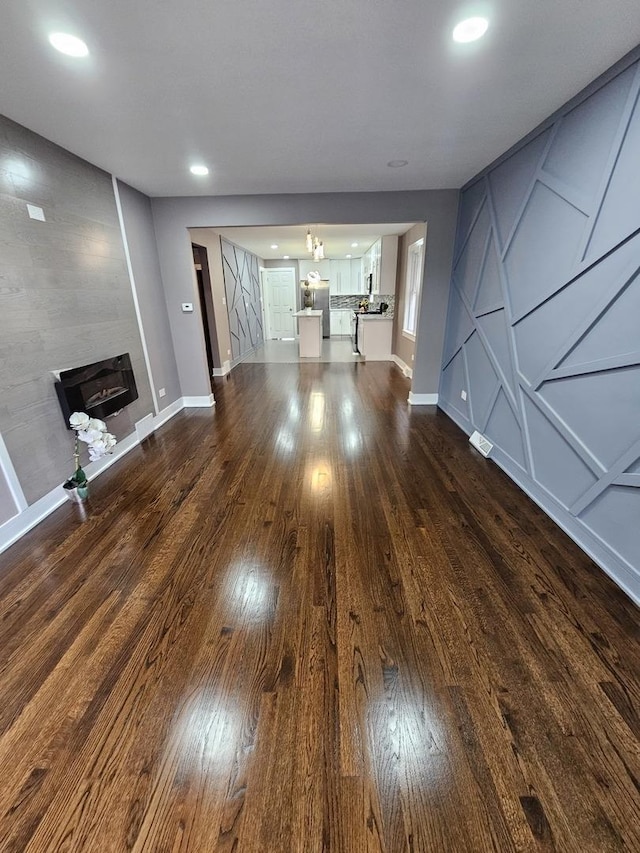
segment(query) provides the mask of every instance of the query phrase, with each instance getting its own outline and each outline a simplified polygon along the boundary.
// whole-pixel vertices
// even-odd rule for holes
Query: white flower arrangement
[[[83,412],[74,412],[68,420],[75,433],[74,446],[74,454],[75,470],[73,475],[63,484],[65,489],[71,490],[73,489],[84,490],[85,494],[81,496],[86,498],[86,491],[88,487],[86,475],[79,463],[80,455],[80,441],[87,443],[90,462],[95,461],[112,452],[116,442],[115,436],[108,432],[106,425],[102,420],[94,418]]]

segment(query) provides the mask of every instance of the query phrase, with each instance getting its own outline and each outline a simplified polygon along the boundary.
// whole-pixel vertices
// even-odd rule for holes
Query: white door
[[[270,339],[279,338],[295,338],[294,315],[296,308],[296,291],[295,270],[291,268],[283,268],[281,269],[264,269],[262,273],[265,303],[266,307],[265,318],[267,322],[266,338]]]

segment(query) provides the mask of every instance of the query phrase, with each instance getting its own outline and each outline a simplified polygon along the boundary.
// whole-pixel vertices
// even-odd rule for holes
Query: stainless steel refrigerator
[[[314,310],[323,310],[322,321],[322,334],[323,338],[330,338],[330,296],[329,280],[321,280],[319,284],[310,287]],[[300,284],[301,288],[300,301],[301,308],[304,306],[304,291],[307,286],[307,282],[303,280]]]

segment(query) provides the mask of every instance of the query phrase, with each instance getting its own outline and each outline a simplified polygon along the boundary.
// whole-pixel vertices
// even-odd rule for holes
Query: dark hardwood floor
[[[435,409],[407,407],[408,383],[392,364],[242,365],[216,387],[217,408],[184,412],[94,482],[88,507],[64,506],[0,558],[0,851],[132,851],[210,853],[226,851],[388,851],[640,851],[640,623],[638,610],[497,467],[474,452],[456,425]]]

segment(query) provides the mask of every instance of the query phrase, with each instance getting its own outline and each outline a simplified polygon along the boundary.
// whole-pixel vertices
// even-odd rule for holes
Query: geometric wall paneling
[[[476,318],[476,329],[487,350],[488,354],[509,398],[510,403],[514,409],[517,408],[517,392],[518,384],[515,377],[514,365],[512,363],[511,350],[509,340],[510,335],[504,310],[500,309],[489,314]]]
[[[633,445],[626,450],[606,472],[602,474],[592,486],[574,502],[570,509],[573,515],[579,515],[610,486],[615,483],[622,483],[634,487],[634,476],[624,473],[632,461],[636,459],[640,451],[640,437]]]
[[[514,329],[520,372],[534,388],[547,378],[566,352],[568,331],[577,328],[580,334],[587,324],[586,319],[594,310],[594,305],[601,309],[603,288],[607,285],[600,275],[594,274],[600,267],[595,268],[567,285],[515,324]]]
[[[615,302],[625,288],[638,286],[635,281],[640,263],[640,237],[636,236],[627,241],[583,273],[574,281],[553,297],[552,301],[557,307],[556,322],[564,322],[566,330],[564,342],[557,348],[549,346],[547,362],[538,375],[530,380],[535,388],[552,375],[556,367],[558,375],[564,375],[566,369],[557,367],[566,356],[582,339],[591,328],[596,326],[611,304]],[[565,293],[573,300],[568,302]],[[540,307],[534,313],[540,312]]]
[[[494,459],[612,575],[627,592],[640,602],[640,275],[640,61],[636,62],[548,120],[547,130],[509,154],[461,193],[457,244],[460,248],[452,276],[439,404],[465,431],[479,430],[495,444]],[[468,393],[469,410],[459,398],[463,387]]]
[[[486,425],[485,430],[485,435],[505,453],[521,468],[526,471],[527,467],[522,436],[519,423],[505,394],[502,387],[497,396]]]
[[[625,473],[627,473],[631,474],[636,473],[640,474],[640,458],[638,458],[638,460],[627,469]]]
[[[535,480],[567,509],[597,481],[597,477],[532,400],[525,397],[525,406],[526,418],[529,428],[529,439]]]
[[[504,302],[503,298],[498,255],[492,233],[480,275],[474,307],[474,314],[477,316],[503,307]]]
[[[580,516],[581,520],[604,544],[614,542],[617,555],[625,561],[630,568],[636,572],[640,571],[640,537],[638,533],[638,520],[640,516],[640,490],[622,486],[611,486],[596,499]]]
[[[640,365],[610,371],[586,374],[556,380],[545,383],[538,393],[558,417],[591,453],[609,470],[640,435]]]
[[[454,254],[454,258],[458,258],[461,248],[467,240],[472,227],[480,211],[480,209],[485,199],[486,191],[486,186],[483,181],[479,181],[461,195],[464,203],[459,206],[456,246]]]
[[[577,367],[581,365],[596,367],[607,359],[622,357],[616,361],[623,365],[625,355],[638,363],[640,352],[640,277],[637,277],[613,302],[605,312],[558,365],[559,368]]]
[[[597,91],[563,117],[543,166],[544,171],[573,187],[586,196],[591,202],[595,202],[605,168],[609,159],[612,145],[623,113],[635,72],[632,67],[614,78],[610,86]]]
[[[577,252],[585,230],[587,216],[539,181],[535,186],[528,200],[504,259],[510,290],[514,321],[519,319],[559,289],[572,277],[577,265]]]
[[[500,245],[505,246],[512,232],[523,206],[531,191],[531,184],[538,169],[539,164],[548,146],[550,131],[548,130],[539,135],[525,146],[510,157],[490,173],[489,181],[494,199],[494,207]]]
[[[477,333],[474,333],[464,346],[469,380],[469,399],[473,422],[477,425],[480,432],[484,432],[490,411],[493,406],[500,383],[497,375]]]
[[[640,66],[636,66],[635,78],[631,87],[612,154],[613,170],[605,186],[605,190],[601,205],[593,224],[592,232],[584,254],[585,263],[589,263],[617,245],[638,227],[638,209],[640,205],[640,169],[638,165],[638,153],[640,149],[640,108],[639,104],[640,82]]]
[[[466,420],[469,420],[469,403],[468,388],[469,386],[464,354],[461,348],[459,351],[442,372],[441,381],[441,389],[440,393],[444,393],[450,401],[450,405]],[[466,401],[461,398],[461,391],[467,390],[467,399]]]
[[[455,355],[462,345],[470,336],[474,330],[474,324],[473,319],[469,310],[462,300],[456,287],[450,287],[449,314],[452,322],[448,324],[444,349],[443,364],[446,366],[451,358]]]
[[[223,273],[232,348],[232,356],[234,360],[251,351],[263,341],[263,333],[260,306],[259,271],[259,261],[254,255],[221,238],[221,246],[223,258]]]
[[[487,251],[490,228],[490,221],[486,203],[482,208],[475,222],[458,258],[455,263],[453,273],[458,288],[466,297],[471,306],[474,302],[478,281]]]

